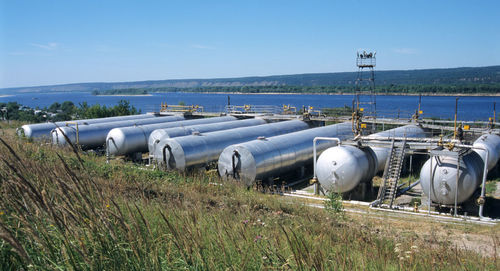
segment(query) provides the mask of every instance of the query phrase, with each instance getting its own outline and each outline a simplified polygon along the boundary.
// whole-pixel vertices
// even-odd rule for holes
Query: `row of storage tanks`
[[[48,137],[54,144],[65,145],[69,139],[72,143],[78,143],[84,149],[92,149],[105,146],[109,155],[123,155],[148,152],[153,162],[164,168],[182,170],[207,166],[216,162],[221,177],[239,180],[249,186],[259,180],[266,181],[281,177],[299,176],[304,174],[304,169],[312,167],[313,153],[313,138],[318,137],[336,137],[343,141],[353,138],[350,122],[312,128],[309,123],[298,120],[291,120],[271,123],[259,118],[239,119],[232,116],[224,116],[211,118],[187,119],[183,115],[161,116],[150,114],[73,121],[69,126],[66,122],[25,125],[18,130],[19,134],[31,138]],[[319,141],[316,147],[319,157],[317,161],[317,178],[323,188],[341,193],[351,191],[361,183],[368,182],[385,168],[390,149],[380,147],[357,147],[349,145],[339,145],[334,141]],[[458,170],[458,203],[467,200],[479,185],[482,179],[484,163],[486,153],[483,149],[487,149],[489,154],[487,164],[488,169],[493,168],[498,162],[500,154],[500,136],[492,134],[484,134],[474,142],[474,146],[482,148],[469,152],[461,158]],[[446,156],[436,156],[431,163],[429,159],[421,169],[420,179],[424,193],[435,202],[443,204],[453,204],[455,195],[457,166],[457,160]],[[408,125],[370,135],[373,138],[403,137],[414,138],[426,138],[426,131],[419,126]],[[431,164],[433,181],[429,192],[429,183],[431,179]]]

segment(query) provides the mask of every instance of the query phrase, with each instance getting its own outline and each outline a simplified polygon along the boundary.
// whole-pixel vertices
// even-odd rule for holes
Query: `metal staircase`
[[[396,198],[401,171],[403,164],[405,152],[406,144],[406,140],[404,140],[400,143],[397,143],[392,139],[390,154],[385,166],[383,177],[383,182],[380,187],[377,199],[374,205],[380,206],[383,204],[387,204],[389,208],[392,208],[395,197]]]

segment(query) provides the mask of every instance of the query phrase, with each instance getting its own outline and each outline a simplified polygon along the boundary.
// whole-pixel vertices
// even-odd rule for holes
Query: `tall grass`
[[[427,244],[411,239],[396,242],[397,237],[382,236],[370,227],[358,224],[348,218],[337,219],[335,213],[303,206],[285,198],[260,194],[233,183],[224,183],[212,176],[144,170],[132,165],[118,162],[106,165],[102,157],[82,154],[78,157],[68,149],[57,149],[50,146],[22,141],[8,134],[0,135],[0,264],[4,270],[34,269],[39,270],[177,270],[248,270],[271,269],[306,270],[378,270],[483,269],[499,270],[497,259],[483,258],[476,254],[448,247],[445,243]]]

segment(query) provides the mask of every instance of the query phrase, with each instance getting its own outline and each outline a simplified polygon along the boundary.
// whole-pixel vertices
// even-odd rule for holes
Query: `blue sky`
[[[211,78],[289,74],[354,71],[356,51],[362,49],[377,50],[377,70],[436,68],[500,65],[500,1],[415,1],[400,0],[396,1],[294,1],[290,0],[214,1],[50,1],[0,0],[0,88],[83,82],[105,82],[197,78]]]

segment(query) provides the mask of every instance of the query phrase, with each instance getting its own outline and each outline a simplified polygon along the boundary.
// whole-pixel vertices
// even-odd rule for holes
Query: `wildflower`
[[[107,203],[106,208],[109,208],[110,206],[110,204],[108,204]]]
[[[268,258],[265,256],[263,256],[262,259],[265,260]]]
[[[418,252],[418,246],[414,245],[412,247],[411,245],[411,250],[414,252]]]
[[[254,242],[258,242],[257,241],[262,239],[262,236],[261,235],[257,235],[254,240]]]
[[[245,220],[241,222],[246,225],[247,224],[249,223],[249,220]]]
[[[3,215],[5,213],[2,211],[0,211],[0,215]]]

